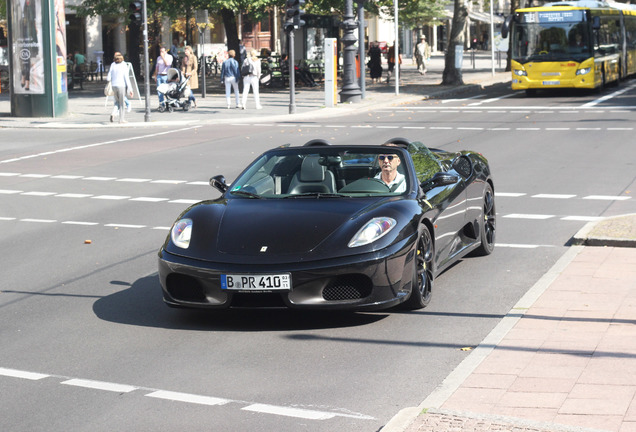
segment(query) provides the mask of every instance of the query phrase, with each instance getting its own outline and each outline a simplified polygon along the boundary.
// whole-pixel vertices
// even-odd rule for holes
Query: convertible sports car
[[[246,168],[231,185],[221,176],[213,177],[209,183],[223,193],[220,198],[194,204],[180,215],[159,252],[159,274],[164,300],[169,306],[194,308],[279,307],[348,310],[379,310],[400,304],[409,309],[423,308],[429,303],[435,276],[469,252],[486,255],[494,250],[496,219],[493,182],[487,160],[480,154],[468,151],[453,153],[428,148],[421,143],[396,138],[381,145],[331,145],[323,140],[313,140],[300,147],[285,146],[265,152]]]

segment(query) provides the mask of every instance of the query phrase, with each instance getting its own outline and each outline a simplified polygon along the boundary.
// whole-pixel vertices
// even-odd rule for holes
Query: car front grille
[[[344,275],[333,279],[323,290],[323,298],[328,301],[332,301],[355,300],[367,297],[371,294],[372,287],[370,279],[363,275]]]

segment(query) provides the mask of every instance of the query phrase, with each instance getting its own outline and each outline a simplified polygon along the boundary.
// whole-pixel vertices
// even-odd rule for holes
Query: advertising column
[[[10,66],[12,76],[11,109],[12,116],[23,117],[58,117],[66,114],[68,99],[66,81],[66,46],[64,0],[8,0]]]
[[[325,75],[324,79],[325,87],[325,107],[334,107],[337,103],[337,53],[336,38],[324,38],[324,71]]]

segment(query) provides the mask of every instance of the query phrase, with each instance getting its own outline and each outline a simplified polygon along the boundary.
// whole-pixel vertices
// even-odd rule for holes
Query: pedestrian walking
[[[395,68],[395,43],[388,49],[387,54],[388,70],[386,83],[389,84],[389,82]],[[400,52],[398,55],[398,69],[402,63],[402,57]]]
[[[132,98],[133,94],[133,91],[128,72],[128,66],[120,52],[116,52],[114,58],[114,63],[111,64],[107,78],[107,79],[111,84],[114,94],[115,102],[115,107],[110,117],[112,123],[117,109],[119,116],[119,123],[125,123],[125,100],[126,96]]]
[[[367,55],[369,56],[368,65],[370,72],[370,76],[373,83],[378,83],[381,79],[383,69],[382,68],[382,53],[378,43],[376,42],[372,42]]]
[[[155,70],[152,77],[156,80],[157,87],[164,83],[167,83],[167,73],[168,69],[172,66],[173,61],[173,57],[169,54],[167,52],[165,47],[161,47],[159,56],[156,61]],[[158,91],[159,105],[164,106],[165,104],[164,99],[164,95]]]
[[[238,84],[241,77],[239,69],[239,63],[235,58],[236,54],[235,50],[228,50],[228,59],[223,62],[221,66],[221,81],[225,86],[225,90],[227,105],[227,109],[231,109],[231,93],[233,88],[236,101],[236,109],[241,107],[239,99],[239,88]]]
[[[181,66],[181,70],[183,74],[186,78],[189,78],[188,82],[188,86],[190,89],[189,101],[190,101],[192,107],[197,108],[196,100],[194,94],[192,90],[196,90],[199,86],[198,79],[198,70],[197,72],[198,65],[198,61],[196,57],[193,52],[191,47],[186,45],[184,49],[184,57]]]
[[[242,109],[246,109],[247,99],[249,93],[250,87],[252,88],[254,95],[256,109],[261,109],[259,93],[259,80],[261,73],[261,64],[256,50],[251,50],[241,67],[241,75],[243,75],[243,86]]]
[[[426,36],[422,35],[419,42],[416,46],[415,53],[417,68],[420,74],[424,75],[427,71],[426,63],[430,58],[431,53],[430,51],[430,47],[426,40]]]

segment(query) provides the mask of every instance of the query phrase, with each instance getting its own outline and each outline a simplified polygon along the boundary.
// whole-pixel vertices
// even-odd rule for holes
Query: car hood
[[[173,254],[211,262],[241,263],[296,262],[332,258],[350,255],[385,247],[397,238],[397,231],[391,235],[383,237],[380,242],[357,248],[348,248],[347,245],[357,231],[373,217],[388,216],[401,220],[400,214],[416,215],[418,208],[414,201],[397,197],[373,198],[297,198],[268,200],[264,199],[224,199],[202,202],[191,207],[179,217],[193,220],[192,236],[188,249],[182,249],[175,246],[168,237],[163,249]]]
[[[260,200],[241,199],[229,200],[218,225],[217,250],[222,253],[246,255],[277,254],[303,254],[313,250],[340,227],[355,216],[363,207],[362,203],[351,200],[344,200],[335,198],[321,199],[297,198],[293,199],[264,201]]]

